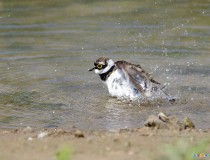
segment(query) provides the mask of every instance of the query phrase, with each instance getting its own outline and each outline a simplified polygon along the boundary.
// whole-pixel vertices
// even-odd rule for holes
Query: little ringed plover
[[[91,71],[95,70],[95,73],[99,75],[101,80],[105,83],[108,88],[109,94],[114,97],[121,98],[127,98],[131,100],[135,100],[140,98],[151,98],[158,95],[161,95],[161,98],[170,100],[174,100],[173,98],[166,93],[163,89],[165,87],[151,77],[151,75],[144,70],[140,65],[133,64],[125,61],[119,61],[115,62],[111,59],[104,57],[99,57],[94,63],[94,67],[88,70]]]

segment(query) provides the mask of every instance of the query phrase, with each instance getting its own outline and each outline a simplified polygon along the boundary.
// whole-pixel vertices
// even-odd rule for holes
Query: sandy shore
[[[145,127],[137,129],[129,129],[112,132],[103,131],[99,132],[81,132],[76,130],[74,131],[66,131],[62,129],[50,129],[38,131],[34,131],[31,127],[17,130],[0,130],[0,159],[5,160],[15,159],[18,160],[35,160],[39,159],[48,160],[56,159],[63,160],[67,159],[80,160],[91,160],[95,159],[100,160],[126,160],[130,159],[135,160],[140,159],[144,160],[157,159],[172,159],[177,156],[183,159],[193,159],[193,154],[199,154],[193,152],[206,153],[210,151],[210,130],[199,130],[195,129],[179,130],[160,129],[152,127]]]

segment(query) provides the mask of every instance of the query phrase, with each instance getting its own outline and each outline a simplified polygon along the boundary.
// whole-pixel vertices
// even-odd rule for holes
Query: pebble
[[[29,126],[23,129],[24,134],[25,133],[28,133],[33,131],[33,129]]]
[[[77,130],[74,135],[75,135],[76,138],[84,138],[85,137],[83,132],[82,132],[79,130]]]
[[[39,139],[41,139],[47,136],[49,134],[46,132],[40,132],[37,137]]]
[[[158,115],[158,118],[164,122],[168,122],[169,120],[168,116],[167,116],[162,112],[161,111]]]
[[[27,137],[29,138],[26,140],[31,141],[34,139],[32,137]]]
[[[194,124],[189,117],[185,117],[183,121],[184,127],[184,129],[191,128],[195,128],[195,125]]]

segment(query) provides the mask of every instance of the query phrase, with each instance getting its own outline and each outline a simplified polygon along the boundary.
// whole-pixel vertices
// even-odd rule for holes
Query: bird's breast
[[[106,82],[109,92],[112,95],[110,96],[125,97],[129,97],[132,93],[133,95],[133,89],[134,89],[128,82],[128,81],[120,70],[117,70],[113,72],[107,80]]]

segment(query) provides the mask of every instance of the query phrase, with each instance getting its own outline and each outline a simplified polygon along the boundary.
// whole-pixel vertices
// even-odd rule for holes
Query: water
[[[151,0],[147,1],[96,1],[92,0],[82,1],[57,0],[15,1],[1,0],[0,6],[0,128],[20,128],[28,126],[38,129],[56,127],[63,127],[70,130],[73,125],[82,130],[113,130],[124,128],[142,127],[147,115],[156,114],[161,111],[177,116],[181,119],[188,115],[198,128],[209,128],[210,116],[210,38],[210,0],[194,0],[175,1],[169,0],[155,1]],[[93,62],[100,56],[110,57],[114,60],[126,60],[133,63],[141,64],[157,80],[167,85],[170,94],[178,98],[177,103],[156,103],[142,104],[125,102],[109,97],[108,92],[96,74],[86,71],[93,66]]]

